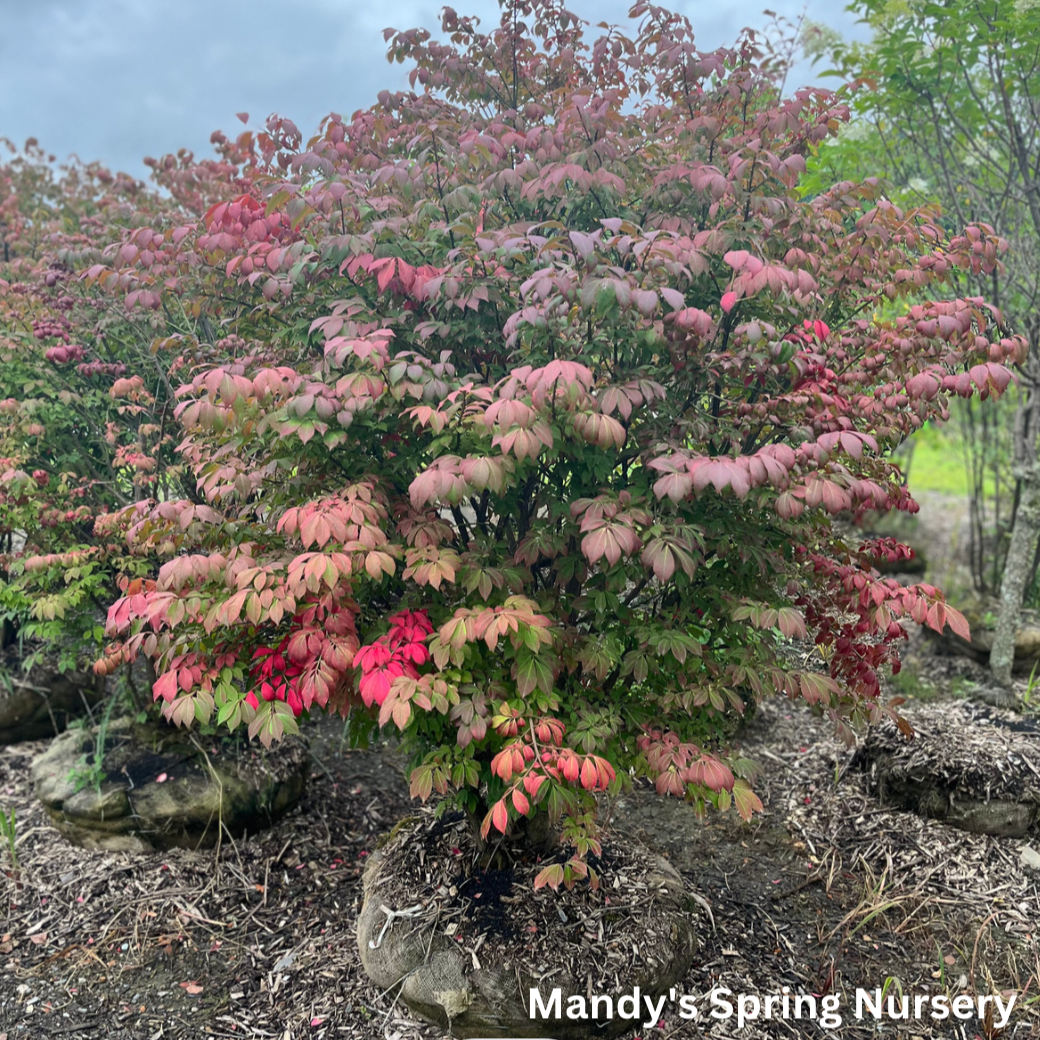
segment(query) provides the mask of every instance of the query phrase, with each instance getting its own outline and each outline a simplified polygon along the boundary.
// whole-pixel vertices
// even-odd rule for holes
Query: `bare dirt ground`
[[[800,706],[777,700],[766,705],[740,740],[743,752],[766,767],[758,788],[766,810],[750,827],[724,815],[700,823],[684,804],[636,790],[614,809],[612,821],[626,833],[641,832],[669,857],[710,910],[696,913],[700,950],[683,987],[703,1008],[700,1021],[684,1022],[671,1003],[656,1028],[629,1030],[625,1040],[786,1037],[1040,1037],[1040,874],[1019,862],[1024,841],[970,835],[878,804],[829,729]],[[0,748],[0,802],[17,812],[17,870],[0,844],[4,913],[0,926],[0,1040],[185,1040],[222,1038],[435,1040],[442,1032],[414,1020],[390,993],[379,992],[362,974],[354,937],[362,870],[380,835],[413,809],[395,759],[389,752],[350,750],[341,739],[341,723],[324,719],[311,733],[313,765],[307,796],[298,808],[263,835],[225,837],[220,849],[135,855],[94,853],[71,847],[50,826],[28,787],[28,763],[45,742]],[[1002,1032],[993,1022],[855,1019],[856,988],[894,993],[1019,994],[1012,1020]],[[707,1017],[706,994],[721,984],[736,994],[800,993],[841,996],[841,1026],[777,1018],[745,1024]],[[923,682],[907,685],[910,720],[915,699],[970,695],[974,663],[944,656],[937,644],[915,638],[909,652],[911,671]]]

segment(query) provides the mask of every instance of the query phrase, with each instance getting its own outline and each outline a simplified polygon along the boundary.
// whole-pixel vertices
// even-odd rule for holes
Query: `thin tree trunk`
[[[1040,461],[1037,454],[1037,437],[1040,424],[1040,357],[1038,353],[1038,331],[1034,323],[1031,330],[1029,355],[1021,372],[1020,405],[1015,418],[1014,441],[1014,474],[1020,485],[1020,496],[1001,582],[997,624],[989,662],[993,678],[1001,686],[1010,687],[1016,634],[1027,584],[1033,572],[1033,564],[1040,541]]]
[[[990,657],[990,665],[994,680],[1002,686],[1010,686],[1014,653],[1014,645],[1023,599],[1040,539],[1040,469],[1035,465],[1021,476],[1021,498],[1005,562],[1000,591],[999,606],[995,635]]]

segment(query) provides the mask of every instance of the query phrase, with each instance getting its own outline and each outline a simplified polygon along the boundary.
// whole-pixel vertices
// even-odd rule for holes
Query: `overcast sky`
[[[233,134],[242,129],[234,114],[247,111],[255,128],[274,110],[295,120],[306,138],[330,110],[347,115],[372,103],[380,89],[405,87],[403,67],[386,64],[383,28],[437,27],[442,3],[423,0],[9,0],[0,0],[0,135],[20,145],[31,135],[60,159],[72,153],[142,177],[148,174],[140,159],[189,147],[200,157],[210,155],[209,135],[217,128]],[[742,26],[764,27],[763,6],[795,19],[805,10],[809,18],[835,26],[847,36],[862,34],[851,16],[827,0],[674,0],[672,6],[691,18],[700,45],[706,49],[734,42]],[[592,21],[625,22],[631,0],[572,0],[569,9]],[[459,13],[480,15],[485,29],[497,24],[498,8],[495,0],[456,0]],[[798,78],[809,81],[813,71],[804,65]]]

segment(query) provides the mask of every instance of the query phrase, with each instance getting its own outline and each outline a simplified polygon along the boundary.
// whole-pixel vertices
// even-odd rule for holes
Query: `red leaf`
[[[946,622],[956,635],[970,642],[970,626],[963,614],[946,604]]]
[[[169,702],[173,700],[176,695],[178,688],[177,670],[171,670],[162,675],[153,685],[153,699],[157,700],[161,698]]]
[[[500,833],[505,834],[508,827],[508,811],[504,799],[500,799],[491,810],[491,820],[493,825]]]
[[[939,602],[935,602],[928,608],[927,615],[927,625],[937,632],[942,632],[946,623],[946,608],[944,603]]]

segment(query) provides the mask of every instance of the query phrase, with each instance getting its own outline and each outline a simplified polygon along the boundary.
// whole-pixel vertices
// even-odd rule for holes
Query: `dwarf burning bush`
[[[180,370],[232,357],[242,341],[219,331],[237,306],[255,308],[212,280],[195,235],[198,222],[212,205],[240,193],[253,182],[250,153],[218,138],[219,160],[196,161],[188,151],[149,162],[162,192],[96,164],[74,161],[59,168],[33,140],[20,152],[3,140],[7,161],[0,163],[0,616],[4,622],[3,645],[18,640],[25,665],[40,651],[56,655],[61,668],[92,662],[104,646],[104,610],[119,593],[119,581],[153,574],[168,553],[128,546],[108,514],[142,500],[174,502],[195,493],[195,476],[176,452],[179,428],[173,414]],[[271,120],[272,139],[283,140],[279,120]],[[281,218],[269,220],[272,239]]]
[[[160,177],[199,218],[151,228],[152,263],[126,249],[88,272],[93,284],[115,294],[146,291],[195,318],[196,363],[176,362],[180,457],[198,481],[193,495],[146,499],[98,519],[106,541],[161,566],[127,573],[107,620],[111,643],[100,672],[143,653],[156,663],[155,695],[170,720],[241,724],[269,743],[315,707],[343,712],[359,734],[376,725],[398,729],[416,757],[412,793],[448,795],[490,839],[545,811],[574,854],[545,868],[537,883],[558,886],[592,874],[585,855],[596,850],[595,796],[630,775],[652,776],[660,791],[749,816],[758,806],[749,763],[721,750],[726,718],[774,691],[812,703],[848,738],[851,724],[896,710],[883,699],[878,676],[896,668],[905,621],[967,629],[935,588],[880,579],[872,564],[909,552],[891,540],[862,542],[833,528],[837,514],[916,508],[887,452],[926,420],[945,418],[949,394],[999,395],[1023,349],[981,299],[954,299],[947,288],[960,268],[997,272],[1001,241],[981,225],[950,236],[929,212],[898,210],[869,182],[799,197],[805,155],[848,116],[835,95],[812,89],[781,99],[749,42],[739,49],[700,54],[686,20],[638,3],[632,39],[613,28],[590,43],[582,24],[552,0],[509,0],[494,32],[446,9],[441,43],[424,31],[388,32],[391,58],[410,63],[412,91],[389,93],[348,121],[333,114],[307,145],[284,119],[221,146],[227,190],[202,212],[190,161],[157,163]],[[795,666],[779,652],[785,640],[809,636],[829,659],[829,674]]]
[[[97,165],[74,164],[56,173],[44,153],[32,141],[22,154],[12,150],[0,170],[0,463],[0,611],[5,624],[4,646],[18,638],[27,664],[39,649],[59,650],[62,666],[90,663],[102,646],[104,609],[118,591],[115,568],[101,558],[93,527],[98,514],[177,483],[172,422],[162,418],[172,400],[164,391],[165,374],[150,347],[158,337],[149,310],[132,316],[122,301],[103,297],[75,273],[93,260],[120,250],[135,224],[162,211],[159,200],[125,175],[115,177]]]

